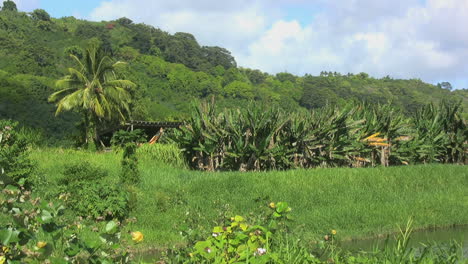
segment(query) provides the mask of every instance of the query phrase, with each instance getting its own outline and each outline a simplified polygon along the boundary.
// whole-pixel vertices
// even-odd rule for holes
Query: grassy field
[[[184,242],[180,232],[184,222],[188,222],[193,228],[209,233],[211,228],[225,211],[228,216],[236,214],[253,217],[271,201],[286,201],[292,207],[295,220],[295,235],[305,239],[315,239],[332,229],[336,229],[342,239],[370,236],[396,231],[398,225],[404,225],[411,216],[414,220],[414,229],[461,224],[468,224],[468,171],[465,166],[447,165],[426,165],[402,167],[350,169],[345,168],[279,171],[255,173],[223,172],[211,173],[191,171],[181,167],[180,162],[174,161],[178,168],[166,164],[156,155],[150,155],[140,152],[140,165],[142,181],[137,190],[137,203],[132,213],[138,221],[127,228],[131,230],[139,230],[145,234],[145,242],[141,246],[170,246]],[[117,183],[120,166],[120,155],[112,153],[91,153],[71,150],[51,149],[37,149],[32,152],[31,156],[38,164],[39,172],[51,181],[58,178],[63,170],[64,165],[85,160],[108,170]]]

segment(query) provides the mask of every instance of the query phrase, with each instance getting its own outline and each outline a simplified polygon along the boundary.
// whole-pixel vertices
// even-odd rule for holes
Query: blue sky
[[[40,0],[39,5],[40,3],[40,8],[47,10],[53,17],[73,16],[80,16],[84,18],[88,16],[91,12],[91,11],[99,6],[101,1],[95,0],[88,0],[70,1],[48,0]]]
[[[125,16],[137,22],[143,22],[173,33],[180,31],[194,34],[202,45],[215,45],[228,48],[233,54],[240,66],[255,68],[272,73],[286,71],[301,75],[305,73],[318,74],[323,70],[345,73],[366,72],[376,77],[390,76],[396,78],[417,78],[433,83],[448,81],[456,88],[468,88],[468,4],[467,0],[277,0],[242,0],[230,1],[208,0],[108,0],[104,1],[96,0],[65,1],[51,0],[16,0],[20,9],[29,11],[35,8],[43,8],[55,17],[70,16],[94,20],[109,20]]]

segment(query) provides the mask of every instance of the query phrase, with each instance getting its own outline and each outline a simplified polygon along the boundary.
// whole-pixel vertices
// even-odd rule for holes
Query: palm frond
[[[109,87],[116,86],[121,87],[125,89],[132,89],[137,87],[137,85],[131,81],[127,80],[111,80],[113,81],[108,81],[104,84],[106,84],[106,86],[111,86]]]
[[[69,93],[75,90],[74,88],[67,88],[69,89],[65,89],[55,92],[49,96],[48,101],[51,102],[55,102],[61,97],[65,94]]]

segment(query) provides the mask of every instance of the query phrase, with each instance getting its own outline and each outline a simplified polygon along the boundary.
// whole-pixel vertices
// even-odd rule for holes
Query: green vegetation
[[[129,105],[131,97],[130,90],[136,86],[133,82],[126,80],[118,79],[115,69],[123,62],[118,62],[114,63],[109,56],[105,55],[101,47],[97,46],[93,46],[86,50],[83,61],[71,53],[70,55],[77,65],[77,68],[68,68],[69,74],[62,79],[57,81],[56,85],[60,90],[50,95],[49,100],[53,102],[57,101],[57,107],[56,114],[65,111],[75,110],[83,115],[84,142],[87,146],[93,139],[95,144],[99,144],[98,127],[103,121],[124,120],[129,117],[130,113]]]
[[[264,220],[267,226],[255,225],[249,225],[245,219],[238,215],[225,222],[225,226],[217,226],[213,228],[213,233],[206,240],[195,242],[192,251],[188,253],[184,250],[173,250],[163,259],[171,263],[250,263],[255,264],[266,263],[369,263],[457,263],[465,261],[462,250],[456,243],[445,245],[423,245],[417,249],[409,247],[412,229],[412,220],[408,221],[406,228],[401,229],[394,246],[390,245],[388,239],[384,249],[371,252],[345,253],[337,246],[338,234],[336,230],[331,230],[311,251],[310,246],[301,245],[300,241],[291,239],[286,236],[288,230],[277,227],[284,224],[284,219],[288,219],[288,213],[292,210],[286,203],[280,202],[276,205],[272,202],[270,206],[272,210]]]
[[[462,101],[462,106],[468,110],[468,90],[449,91],[449,85],[431,85],[416,79],[400,80],[388,77],[377,79],[364,74],[343,74],[332,72],[323,72],[318,76],[298,76],[288,73],[269,74],[256,70],[237,67],[235,60],[228,51],[220,47],[201,47],[193,35],[180,32],[172,35],[160,29],[146,25],[133,23],[129,18],[121,18],[114,21],[93,22],[81,20],[72,17],[52,18],[43,10],[35,10],[30,14],[16,11],[13,2],[7,2],[0,14],[0,104],[0,118],[18,120],[21,125],[37,129],[42,133],[50,135],[43,144],[63,144],[63,139],[68,141],[83,138],[82,113],[70,112],[54,118],[55,107],[46,100],[56,90],[55,81],[70,73],[67,69],[76,67],[76,59],[85,60],[89,46],[98,44],[117,61],[125,61],[128,65],[118,70],[118,79],[128,80],[138,85],[131,93],[132,101],[130,105],[133,120],[183,120],[190,116],[192,100],[196,102],[214,96],[219,109],[244,107],[251,101],[277,106],[284,111],[289,112],[321,107],[326,104],[341,105],[351,101],[363,101],[371,103],[389,103],[407,113],[413,113],[422,106],[431,102],[437,104],[443,100],[454,102]],[[100,126],[111,125],[106,122]],[[93,76],[87,76],[90,81]],[[81,71],[80,67],[74,69]]]
[[[331,169],[299,170],[247,173],[232,172],[218,173],[205,173],[170,167],[160,162],[169,157],[157,156],[150,145],[137,152],[140,161],[141,183],[121,190],[119,172],[120,153],[98,153],[58,149],[34,149],[30,158],[38,164],[38,174],[44,176],[31,192],[25,188],[24,182],[31,174],[19,180],[16,187],[11,185],[4,187],[0,199],[1,213],[0,237],[2,245],[0,261],[38,263],[46,260],[76,262],[86,259],[99,263],[107,261],[125,263],[133,260],[125,248],[131,245],[130,239],[141,244],[141,249],[147,249],[149,245],[168,249],[159,257],[172,262],[197,263],[233,263],[237,261],[252,263],[321,263],[327,259],[348,263],[374,263],[378,261],[409,261],[415,263],[455,263],[463,257],[459,246],[429,246],[416,250],[407,246],[408,236],[406,232],[396,246],[389,246],[381,251],[354,254],[341,252],[334,242],[337,231],[342,239],[392,232],[397,224],[402,224],[409,218],[415,219],[415,228],[432,227],[466,223],[468,219],[465,200],[459,198],[468,196],[467,175],[463,166],[451,165],[440,165],[363,169]],[[12,129],[4,127],[1,135],[9,139]],[[272,201],[286,201],[302,210],[291,210],[286,202],[273,203]],[[101,222],[105,219],[127,218],[121,222]],[[288,223],[277,222],[283,218],[293,220]],[[172,159],[182,159],[176,151]],[[249,216],[245,220],[234,212]],[[172,153],[170,145],[164,155]],[[320,234],[331,232],[322,239]],[[3,145],[16,143],[3,141]],[[132,208],[128,218],[127,208]],[[25,155],[24,150],[17,155]],[[4,176],[9,177],[8,170]]]
[[[128,217],[130,209],[129,206],[129,196],[128,191],[123,188],[119,187],[111,181],[107,179],[108,175],[106,171],[98,167],[87,162],[82,162],[65,166],[62,177],[52,184],[55,188],[49,188],[45,198],[53,199],[59,197],[63,200],[64,205],[72,211],[74,216],[80,216],[84,218],[91,217],[96,219],[103,218],[109,220],[115,219],[122,220]]]
[[[2,209],[2,213],[11,216],[0,223],[0,263],[43,263],[47,262],[56,263],[110,263],[128,263],[128,254],[122,246],[121,232],[116,222],[112,221],[106,223],[96,223],[92,226],[84,226],[81,221],[73,222],[66,218],[63,213],[65,208],[58,202],[50,202],[44,201],[39,197],[33,197],[32,191],[26,191],[23,186],[17,187],[7,185],[0,195],[0,205]]]
[[[236,214],[247,216],[258,214],[260,209],[272,201],[287,201],[294,210],[290,213],[295,219],[296,235],[304,239],[314,240],[329,229],[338,229],[341,238],[362,237],[393,232],[397,224],[402,225],[413,215],[415,228],[445,226],[468,223],[467,205],[468,187],[468,177],[465,166],[449,165],[430,165],[369,168],[343,168],[262,172],[236,172],[208,173],[173,168],[162,163],[166,157],[149,157],[143,151],[139,153],[141,181],[136,190],[137,203],[130,216],[136,216],[137,222],[126,227],[132,230],[138,230],[144,233],[147,245],[156,246],[171,246],[183,243],[186,239],[178,233],[183,230],[195,237],[210,234],[212,225],[225,215],[230,217]],[[39,170],[50,182],[59,179],[64,166],[69,163],[87,161],[103,168],[118,182],[120,155],[112,153],[89,153],[78,151],[55,149],[40,149],[32,153],[32,158],[39,163]]]
[[[119,147],[123,149],[123,155],[121,163],[122,169],[120,178],[122,183],[127,184],[135,184],[140,182],[140,173],[138,168],[137,149],[137,145],[145,142],[143,135],[143,131],[139,130],[132,131],[128,132],[122,130],[115,133],[111,141],[112,145],[115,147]]]
[[[4,11],[10,11],[15,12],[17,11],[17,7],[15,3],[12,1],[8,0],[3,2],[3,5],[1,10]]]
[[[444,82],[436,86],[414,80],[374,79],[364,73],[343,75],[324,71],[318,76],[297,76],[287,73],[272,75],[256,70],[238,68],[229,51],[219,47],[201,47],[192,35],[180,32],[173,34],[123,18],[107,22],[88,22],[70,17],[54,19],[42,8],[26,13],[18,11],[15,2],[5,1],[0,14],[0,165],[0,264],[33,263],[129,263],[137,260],[132,253],[156,248],[163,263],[458,263],[465,260],[460,245],[426,245],[415,249],[408,246],[411,229],[468,224],[468,175],[463,164],[467,163],[468,128],[463,107],[468,105],[467,90],[451,91],[451,84]],[[187,126],[171,132],[163,144],[146,144],[142,130],[118,131],[112,138],[113,151],[104,148],[99,132],[112,130],[127,119],[166,120],[187,120]],[[401,233],[395,246],[389,244],[382,250],[355,253],[340,251],[338,240],[392,233],[409,220],[408,226]],[[213,104],[203,104],[193,111],[188,101],[201,102],[210,97]],[[85,149],[71,149],[71,144]]]
[[[0,120],[0,182],[4,182],[8,184],[17,185],[21,182],[25,183],[29,180],[34,168],[34,165],[29,158],[28,145],[27,139],[18,132],[18,123],[9,121]]]
[[[127,253],[121,250],[120,235],[116,222],[110,221],[102,234],[93,234],[83,237],[82,225],[65,217],[63,213],[65,208],[53,198],[47,201],[37,196],[38,192],[31,188],[39,186],[38,181],[32,181],[34,175],[27,149],[27,140],[17,131],[17,124],[3,121],[0,124],[0,185],[2,189],[0,196],[0,263],[40,263],[46,261],[51,261],[55,263],[63,263],[67,259],[74,262],[85,259],[94,262],[99,262],[112,260],[119,261],[127,259]],[[81,180],[84,175],[84,180],[89,184],[90,175],[95,173],[94,177],[99,177],[99,171],[84,167],[75,167],[66,170],[66,176],[61,182],[71,187],[89,189],[90,186],[78,185],[74,183]],[[72,196],[79,205],[73,205],[71,209],[79,208],[82,204],[82,194],[89,198],[84,201],[90,201],[88,193],[79,193],[77,198],[76,193]],[[69,192],[78,192],[86,190],[70,189]],[[115,206],[115,200],[104,201]],[[69,193],[59,198],[67,200]],[[49,191],[56,191],[52,187]],[[96,201],[93,201],[93,210]],[[110,195],[116,195],[113,191]],[[85,176],[83,172],[87,172]],[[95,187],[92,183],[91,187]]]
[[[349,105],[340,109],[336,107],[326,107],[306,113],[285,114],[279,109],[253,105],[243,109],[228,109],[218,113],[213,105],[205,104],[194,110],[192,116],[187,122],[187,126],[176,132],[174,138],[184,153],[187,161],[192,168],[211,171],[220,170],[260,170],[320,167],[355,167],[374,166],[378,164],[382,166],[439,162],[463,164],[467,162],[468,127],[466,121],[462,117],[458,106],[445,103],[437,107],[430,105],[417,110],[413,117],[409,118],[389,105],[369,105],[365,104]]]
[[[395,246],[389,245],[382,250],[352,254],[341,251],[336,243],[338,240],[395,232],[398,225],[403,226],[409,217],[414,220],[413,228],[421,228],[465,224],[468,220],[465,198],[468,194],[468,177],[463,166],[451,165],[428,165],[381,168],[293,170],[281,172],[242,172],[206,173],[170,167],[162,163],[165,157],[153,158],[146,154],[153,146],[148,145],[138,152],[140,160],[141,183],[135,186],[135,199],[129,219],[137,219],[124,222],[122,235],[135,230],[135,237],[143,240],[138,248],[156,247],[160,250],[177,245],[175,249],[160,252],[159,257],[171,262],[202,263],[217,258],[240,261],[237,254],[226,254],[215,248],[244,244],[252,247],[235,249],[251,263],[262,260],[273,263],[320,263],[328,259],[345,263],[373,263],[381,261],[406,261],[416,263],[454,263],[461,258],[461,250],[456,244],[449,246],[427,245],[417,250],[407,247],[408,233],[404,232]],[[44,183],[38,186],[36,194],[51,193],[55,183],[64,179],[60,171],[71,163],[82,162],[88,169],[75,170],[78,174],[66,172],[67,178],[80,179],[84,182],[104,180],[110,186],[119,182],[119,165],[120,155],[116,153],[95,153],[57,149],[37,149],[32,152],[31,158],[39,164],[38,172],[47,176]],[[87,256],[99,257],[91,241],[106,234],[106,223],[85,222],[79,224],[98,231],[80,233],[77,251],[83,252],[75,258]],[[45,242],[58,248],[50,238],[43,236],[30,241],[37,247],[38,242]],[[119,249],[112,256],[120,258],[126,254]],[[78,231],[76,226],[66,231],[68,235]],[[88,194],[82,193],[82,200],[93,199]],[[95,172],[80,176],[79,172],[90,170]],[[70,208],[64,208],[64,216],[70,215]],[[61,258],[60,250],[50,256]],[[285,212],[284,220],[291,219],[283,224],[280,220]],[[228,244],[218,243],[219,239],[225,239]],[[100,177],[105,170],[110,176]],[[124,240],[117,242],[125,245],[130,242]],[[233,233],[229,233],[225,226],[230,226]],[[273,203],[271,201],[288,201],[289,205],[283,202]],[[36,248],[33,252],[44,253]],[[251,242],[251,236],[258,239]],[[237,213],[249,217],[242,218]],[[212,233],[220,233],[215,238]],[[104,251],[107,246],[100,246]]]

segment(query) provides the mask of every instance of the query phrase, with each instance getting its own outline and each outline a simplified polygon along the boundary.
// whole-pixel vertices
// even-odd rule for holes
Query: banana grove
[[[421,108],[412,116],[407,116],[390,105],[350,104],[343,107],[329,106],[309,112],[287,113],[275,108],[258,106],[253,104],[244,109],[225,109],[218,112],[214,104],[204,103],[195,109],[186,126],[175,132],[172,138],[180,147],[188,164],[195,169],[210,171],[227,170],[249,171],[280,170],[295,168],[336,167],[357,167],[403,165],[423,163],[449,163],[466,164],[468,151],[468,133],[467,122],[462,118],[460,106],[455,104],[442,103],[438,106],[430,105]]]

